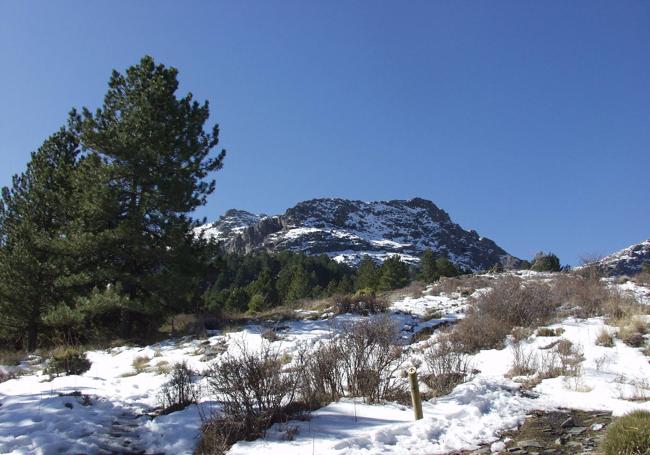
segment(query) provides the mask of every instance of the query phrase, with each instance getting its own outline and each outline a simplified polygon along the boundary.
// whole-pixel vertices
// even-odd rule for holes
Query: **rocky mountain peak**
[[[632,245],[622,250],[607,256],[595,263],[604,270],[608,275],[634,275],[642,271],[643,264],[650,264],[650,238],[637,244]]]
[[[408,262],[417,263],[422,252],[428,248],[448,258],[458,265],[475,270],[487,269],[498,263],[507,266],[515,266],[520,262],[490,240],[479,236],[475,231],[468,231],[453,222],[448,214],[429,200],[418,198],[407,200],[373,201],[369,202],[336,198],[321,198],[300,202],[280,216],[265,217],[238,210],[230,210],[217,221],[201,231],[221,242],[226,252],[245,253],[258,250],[276,251],[287,250],[311,254],[326,254],[339,261],[354,265],[366,254],[380,261],[396,253]]]

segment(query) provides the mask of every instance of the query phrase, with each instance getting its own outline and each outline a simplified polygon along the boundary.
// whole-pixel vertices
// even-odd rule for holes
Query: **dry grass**
[[[23,351],[5,350],[0,350],[0,365],[13,366],[17,365],[25,358],[25,354]]]
[[[642,347],[645,343],[644,335],[648,332],[648,323],[640,316],[626,316],[613,322],[619,328],[617,337],[626,344],[633,347]]]
[[[596,339],[596,340],[595,344],[599,346],[606,347],[613,347],[614,345],[614,338],[609,331],[604,328],[599,332],[599,333]]]
[[[149,365],[149,363],[151,359],[149,357],[145,356],[137,356],[133,359],[132,364],[132,366],[137,375],[138,374],[139,374],[146,371]]]
[[[418,298],[423,296],[426,286],[424,282],[418,281],[413,281],[405,287],[398,289],[386,291],[380,293],[380,297],[384,300],[389,301],[394,301],[401,300],[408,297],[413,298]]]
[[[542,328],[537,329],[536,335],[539,337],[555,337],[560,336],[564,333],[564,329],[562,328],[558,328],[554,329],[545,327],[540,327]]]

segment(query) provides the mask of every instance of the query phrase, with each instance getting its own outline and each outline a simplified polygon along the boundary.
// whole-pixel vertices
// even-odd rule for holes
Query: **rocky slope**
[[[639,273],[642,269],[643,264],[650,264],[650,238],[640,243],[636,244],[605,257],[596,263],[605,270],[608,275],[633,275]]]
[[[457,264],[473,270],[487,269],[498,263],[508,267],[516,267],[520,261],[506,252],[491,240],[480,236],[475,230],[467,231],[451,220],[448,214],[430,201],[417,198],[409,200],[401,200],[366,202],[341,199],[317,199],[301,202],[281,215],[275,216],[255,215],[241,210],[230,210],[216,222],[199,228],[206,236],[217,239],[226,251],[233,253],[247,253],[259,250],[275,251],[282,250],[299,251],[310,255],[327,254],[339,261],[354,265],[365,255],[369,255],[379,261],[398,253],[407,262],[416,263],[423,250],[430,248],[440,255],[444,255]]]

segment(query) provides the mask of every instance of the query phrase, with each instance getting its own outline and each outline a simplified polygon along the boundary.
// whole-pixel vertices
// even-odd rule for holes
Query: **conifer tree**
[[[401,259],[399,255],[394,255],[384,261],[381,267],[381,276],[379,284],[379,290],[388,290],[397,289],[406,286],[409,282],[409,267]]]
[[[180,261],[184,270],[191,271],[192,229],[199,224],[188,215],[206,201],[206,197],[214,191],[215,182],[206,178],[210,173],[221,168],[225,152],[212,153],[218,142],[219,131],[217,124],[207,133],[204,128],[209,116],[208,104],[194,101],[191,93],[181,98],[175,97],[178,86],[177,69],[157,64],[147,55],[138,64],[127,69],[125,74],[114,71],[102,106],[94,114],[85,108],[80,115],[73,111],[71,119],[86,155],[105,164],[108,175],[108,192],[116,203],[116,209],[104,238],[110,239],[108,249],[111,255],[106,271],[112,281],[121,283],[122,289],[133,302],[141,301],[143,311],[156,313],[161,307],[170,308],[188,299],[187,290],[169,286],[169,280]],[[129,332],[130,322],[125,321],[125,330]]]
[[[365,255],[361,260],[357,272],[356,288],[360,290],[367,289],[374,291],[378,289],[380,276],[379,268],[369,256]]]
[[[11,188],[3,188],[0,206],[0,312],[3,316],[0,328],[4,335],[21,342],[30,351],[36,348],[44,314],[58,303],[70,296],[70,283],[65,279],[73,262],[64,254],[69,237],[71,223],[76,211],[74,204],[74,176],[77,165],[78,143],[74,135],[62,129],[47,140],[37,151],[33,153],[24,173],[14,176]]]
[[[448,258],[444,257],[440,257],[436,259],[436,268],[440,276],[449,277],[457,276],[461,273]]]
[[[423,253],[420,262],[420,269],[419,278],[426,283],[432,283],[440,278],[440,274],[436,266],[436,259],[434,254],[431,249],[426,249]]]

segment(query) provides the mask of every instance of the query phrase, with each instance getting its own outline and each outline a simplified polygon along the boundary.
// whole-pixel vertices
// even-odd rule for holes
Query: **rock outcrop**
[[[239,210],[230,210],[215,223],[201,227],[198,231],[219,241],[227,252],[244,254],[260,250],[274,251],[285,250],[305,253],[309,255],[327,254],[339,261],[355,266],[365,254],[380,262],[396,253],[409,263],[417,263],[423,251],[429,248],[439,255],[447,257],[456,264],[472,270],[484,270],[499,264],[511,268],[519,266],[520,260],[510,255],[491,240],[480,236],[476,231],[464,229],[453,222],[447,213],[428,200],[416,198],[409,200],[401,200],[366,202],[341,199],[317,199],[301,202],[281,215],[275,216],[256,215]]]

